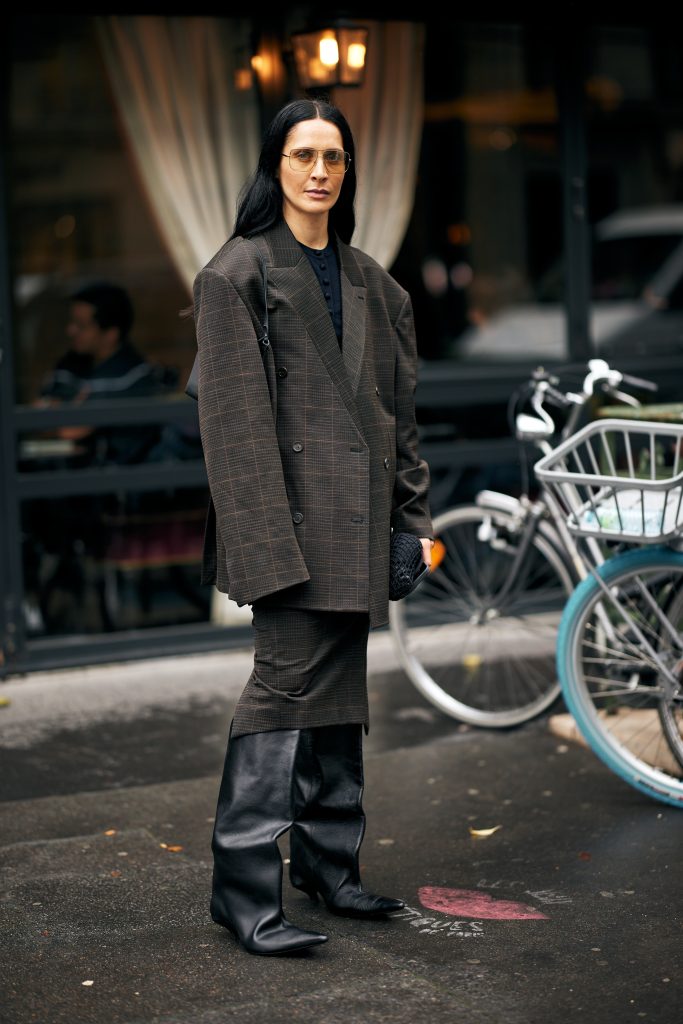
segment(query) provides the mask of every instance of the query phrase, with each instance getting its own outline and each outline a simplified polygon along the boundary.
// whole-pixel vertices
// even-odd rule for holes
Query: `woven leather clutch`
[[[423,560],[422,545],[420,539],[414,535],[403,532],[393,532],[391,537],[390,562],[389,598],[394,601],[401,600],[416,588],[430,570]]]

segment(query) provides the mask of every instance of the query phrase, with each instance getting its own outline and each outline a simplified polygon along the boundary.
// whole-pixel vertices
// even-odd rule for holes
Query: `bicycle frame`
[[[514,516],[521,525],[521,540],[509,576],[500,596],[505,598],[514,584],[515,576],[538,529],[571,566],[579,581],[591,574],[604,586],[596,569],[606,561],[599,544],[595,538],[583,538],[584,553],[568,528],[565,516],[553,494],[542,486],[543,495],[533,502],[525,494],[519,498],[485,489],[475,496],[475,504],[483,509],[498,510]],[[544,408],[543,403],[545,395],[553,396],[571,407],[560,434],[561,440],[566,440],[576,432],[581,412],[598,382],[609,383],[612,394],[622,399],[625,404],[639,406],[639,401],[615,388],[623,378],[619,371],[612,371],[603,360],[591,360],[581,393],[561,395],[545,380],[536,380],[530,404],[538,416],[518,415],[516,423],[516,435],[520,441],[531,440],[542,455],[550,454],[553,448],[548,439],[555,432],[555,424]],[[597,612],[607,635],[614,639],[613,626],[602,609]],[[659,666],[661,660],[655,653],[650,652]],[[672,678],[670,672],[661,666],[667,678]],[[641,642],[648,646],[644,637],[640,636]]]

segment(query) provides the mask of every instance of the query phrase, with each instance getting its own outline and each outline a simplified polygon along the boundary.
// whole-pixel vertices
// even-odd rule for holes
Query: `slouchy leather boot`
[[[328,936],[299,929],[285,919],[282,908],[282,861],[276,839],[291,826],[293,819],[293,775],[301,734],[299,730],[277,730],[229,738],[219,795],[212,841],[214,864],[210,912],[213,920],[229,929],[251,953],[267,955],[286,953],[325,942]]]
[[[402,909],[405,903],[398,899],[371,894],[362,889],[358,858],[366,823],[361,801],[364,786],[361,725],[349,724],[308,729],[301,745],[302,757],[297,761],[296,782],[299,808],[290,835],[290,882],[315,900],[319,892],[331,912],[348,916],[371,917]],[[308,760],[302,755],[306,749],[309,753]]]

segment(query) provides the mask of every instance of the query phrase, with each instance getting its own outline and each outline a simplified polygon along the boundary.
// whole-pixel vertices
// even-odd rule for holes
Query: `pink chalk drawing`
[[[440,887],[423,886],[418,889],[419,902],[424,908],[453,916],[492,920],[548,920],[547,916],[535,907],[519,902],[495,899],[489,894],[480,891]]]

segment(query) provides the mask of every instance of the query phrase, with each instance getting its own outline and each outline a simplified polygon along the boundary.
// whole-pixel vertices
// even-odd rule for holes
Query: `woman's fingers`
[[[423,560],[427,565],[431,565],[431,560],[432,558],[431,551],[435,543],[433,539],[429,538],[420,538],[423,552]]]

